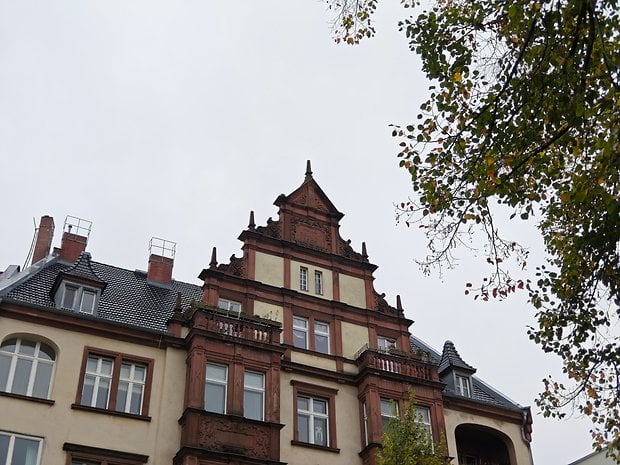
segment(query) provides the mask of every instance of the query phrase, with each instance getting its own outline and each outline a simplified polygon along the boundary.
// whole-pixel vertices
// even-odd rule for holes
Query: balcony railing
[[[235,314],[231,315],[218,310],[208,309],[204,310],[196,321],[196,327],[222,335],[268,344],[279,344],[280,340],[281,327],[279,323],[256,317]]]
[[[413,353],[407,353],[397,354],[385,352],[365,346],[357,352],[356,363],[360,371],[367,368],[396,374],[408,377],[412,377],[432,381],[439,381],[437,366],[433,363],[426,360],[424,356]]]

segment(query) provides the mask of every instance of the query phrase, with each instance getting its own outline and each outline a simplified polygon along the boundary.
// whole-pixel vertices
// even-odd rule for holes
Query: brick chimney
[[[150,254],[149,256],[147,278],[147,280],[163,284],[170,284],[172,281],[172,273],[174,261],[174,257],[176,252],[176,243],[158,238],[154,237],[150,240],[149,247]]]
[[[33,264],[46,257],[50,252],[55,226],[53,217],[46,215],[41,217],[39,226],[36,233],[36,240],[32,257],[31,264]]]
[[[92,222],[75,217],[67,216],[63,229],[63,235],[61,240],[60,259],[71,262],[75,262],[83,251],[85,251],[92,224]]]

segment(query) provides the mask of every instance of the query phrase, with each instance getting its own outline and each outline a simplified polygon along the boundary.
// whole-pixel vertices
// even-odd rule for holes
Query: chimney
[[[83,251],[85,251],[92,225],[90,221],[71,216],[67,216],[63,228],[63,235],[61,241],[60,259],[71,262],[75,262]]]
[[[148,265],[147,280],[163,284],[170,284],[172,281],[172,273],[176,248],[176,243],[159,238],[153,237],[149,243],[149,252],[150,252]]]
[[[36,232],[36,239],[31,264],[33,264],[46,257],[50,252],[55,227],[53,217],[46,215],[41,217],[39,226]]]

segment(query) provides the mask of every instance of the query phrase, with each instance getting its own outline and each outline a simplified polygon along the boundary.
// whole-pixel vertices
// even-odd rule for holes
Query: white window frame
[[[309,348],[309,320],[308,318],[293,316],[293,345],[297,348],[308,350]],[[304,346],[302,347],[295,345],[296,339],[294,334],[304,334]],[[297,323],[304,322],[303,326]]]
[[[399,406],[397,401],[393,399],[381,398],[380,401],[380,411],[382,431],[392,418],[399,418]]]
[[[4,340],[1,345],[3,345],[10,341],[15,340],[15,352],[10,352],[5,349],[0,349],[0,356],[10,359],[7,379],[5,385],[0,387],[0,392],[4,392],[18,394],[33,397],[33,392],[37,374],[40,365],[51,365],[51,369],[48,384],[48,389],[43,398],[48,399],[51,392],[55,369],[56,351],[49,345],[38,341],[27,339],[10,337]],[[25,394],[14,392],[15,373],[17,369],[18,360],[26,360],[31,362],[27,385]],[[23,341],[27,341],[31,343],[35,343],[34,354],[31,355],[20,353]],[[55,356],[51,361],[40,357],[42,345],[48,348]]]
[[[314,321],[314,350],[319,353],[330,354],[330,330],[329,323],[324,322],[320,321]],[[317,337],[326,337],[327,341],[327,351],[322,351],[318,350]],[[325,326],[326,330],[317,329],[317,325]]]
[[[81,404],[90,407],[108,409],[109,405],[110,397],[112,391],[115,365],[115,359],[111,357],[94,354],[88,354],[86,365],[84,371],[84,378],[82,392]],[[99,385],[103,379],[107,379],[109,383],[104,407],[97,407],[97,402],[99,394]],[[90,377],[94,378],[93,390],[90,402],[86,403],[84,401],[86,378],[90,376]],[[105,359],[112,363],[111,369],[109,375],[102,372],[102,366]],[[98,360],[95,371],[89,371],[88,366],[88,359]]]
[[[365,400],[362,404],[362,416],[364,432],[364,446],[367,446],[369,443],[369,434],[368,430],[369,426],[369,420],[367,406]]]
[[[314,278],[315,294],[319,295],[323,295],[323,275],[322,271],[316,270],[314,272]]]
[[[215,363],[208,362],[206,367],[205,376],[205,383],[204,406],[205,410],[213,413],[226,414],[227,412],[228,381],[228,366],[223,364]],[[209,384],[216,386],[224,386],[224,397],[223,402],[222,411],[214,411],[206,409],[207,405],[206,401],[208,393],[208,388]],[[210,366],[221,368],[225,369],[225,379],[223,380],[216,378],[210,378],[208,368]]]
[[[74,311],[76,312],[94,315],[98,304],[100,291],[96,289],[71,282],[63,282],[61,287],[58,292],[60,297],[55,305],[61,309]],[[89,309],[84,307],[84,294],[89,294],[93,296],[92,304]],[[65,302],[67,289],[71,289],[75,291],[71,304]]]
[[[144,396],[146,387],[146,380],[148,373],[148,366],[144,364],[130,361],[122,361],[119,376],[119,380],[116,395],[116,411],[140,415],[143,409]],[[139,407],[138,412],[131,412],[131,407],[134,396],[134,386],[140,386],[141,388],[139,395]],[[121,388],[120,387],[123,383],[127,385],[127,393],[124,406],[119,405],[118,399]],[[142,367],[144,372],[143,380],[141,380],[135,376],[136,367]],[[129,366],[130,370],[129,377],[124,378],[122,374],[123,366]]]
[[[471,381],[470,377],[461,375],[459,374],[455,374],[455,387],[457,394],[466,397],[471,397]]]
[[[265,373],[260,372],[252,370],[244,370],[244,417],[252,419],[259,421],[264,421],[265,417]],[[261,413],[260,418],[252,418],[246,415],[245,409],[246,403],[246,399],[245,392],[254,393],[260,393]],[[247,378],[247,374],[250,374],[260,376],[262,381],[262,384],[260,388],[255,386],[250,385],[246,382]]]
[[[429,407],[425,406],[421,406],[417,405],[415,408],[416,412],[416,422],[427,430],[428,438],[432,445],[433,438],[432,427],[431,412]]]
[[[218,298],[218,308],[236,314],[240,314],[242,310],[242,306],[241,302],[223,298]]]
[[[13,465],[13,455],[15,444],[16,439],[24,439],[30,441],[38,442],[36,459],[33,465],[38,465],[41,463],[42,445],[43,440],[41,438],[18,434],[4,431],[0,431],[0,436],[4,436],[9,438],[8,446],[6,452],[6,463],[2,463],[1,465]]]
[[[388,353],[391,348],[392,348],[396,349],[397,347],[396,341],[397,340],[382,336],[378,336],[377,339],[377,346],[379,351],[381,352]]]
[[[308,436],[307,441],[300,437],[298,439],[300,442],[312,444],[317,444],[315,435],[314,425],[315,419],[319,418],[325,420],[326,431],[324,432],[325,436],[325,444],[318,444],[322,446],[330,447],[329,420],[329,400],[327,399],[305,395],[298,395],[296,400],[297,418],[302,417],[308,417]],[[317,412],[314,411],[314,404],[316,401],[325,403],[325,413]],[[298,402],[298,398],[303,398],[308,400],[308,410],[299,409]]]
[[[302,291],[308,291],[308,268],[304,266],[300,266],[299,273],[299,289]]]

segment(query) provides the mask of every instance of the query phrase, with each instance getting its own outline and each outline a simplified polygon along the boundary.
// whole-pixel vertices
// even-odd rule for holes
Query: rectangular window
[[[299,317],[293,317],[293,346],[299,348],[304,349],[308,349],[308,329],[309,323],[307,319]]]
[[[416,414],[419,425],[423,427],[427,432],[428,441],[432,441],[433,438],[432,433],[432,427],[430,414],[430,410],[428,407],[420,406],[416,406]]]
[[[323,446],[329,446],[328,435],[328,400],[306,396],[297,396],[297,415],[298,441]]]
[[[80,388],[78,394],[78,405],[117,412],[146,416],[148,412],[148,404],[153,361],[111,352],[87,348],[85,352],[85,361],[81,375]]]
[[[364,436],[364,446],[367,446],[369,443],[368,433],[369,423],[368,415],[367,406],[366,402],[363,402],[362,407],[363,432]]]
[[[323,275],[321,271],[315,271],[314,273],[315,285],[315,294],[323,295]]]
[[[315,351],[326,354],[330,353],[329,346],[329,324],[317,321],[314,321],[314,333]]]
[[[66,309],[73,310],[75,298],[78,292],[78,288],[74,286],[69,285],[65,285],[61,308]]]
[[[80,308],[80,312],[91,314],[95,313],[94,312],[95,301],[96,297],[96,293],[90,290],[83,289],[82,294]]]
[[[381,417],[382,429],[384,429],[391,419],[399,417],[398,409],[398,405],[396,401],[388,399],[380,399],[381,407]]]
[[[386,337],[378,336],[377,341],[378,350],[381,352],[389,352],[390,349],[395,348],[396,348],[396,340],[392,339]]]
[[[240,314],[241,312],[242,307],[240,302],[230,300],[221,298],[218,301],[218,308],[229,311],[229,312],[233,313]]]
[[[308,268],[302,266],[301,268],[300,266],[299,281],[299,289],[303,291],[308,291]]]
[[[471,397],[470,381],[469,377],[462,376],[458,375],[455,375],[456,387],[456,392],[461,395],[467,397]]]
[[[69,463],[73,465],[141,465],[148,462],[149,457],[144,455],[109,449],[105,449],[65,442],[62,449],[67,452],[68,461],[62,463]]]
[[[39,465],[41,460],[41,447],[42,439],[0,431],[0,465]]]
[[[243,406],[244,410],[244,417],[247,418],[262,421],[264,420],[264,411],[265,375],[261,373],[245,370],[244,377],[244,402]]]
[[[228,366],[208,363],[206,369],[206,377],[204,401],[205,410],[211,412],[225,414],[226,412],[228,372]]]

